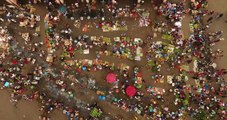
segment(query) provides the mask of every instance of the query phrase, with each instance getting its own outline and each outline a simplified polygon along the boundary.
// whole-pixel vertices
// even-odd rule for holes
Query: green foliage
[[[206,120],[206,114],[204,110],[200,109],[198,113],[195,115],[194,119],[197,120]]]

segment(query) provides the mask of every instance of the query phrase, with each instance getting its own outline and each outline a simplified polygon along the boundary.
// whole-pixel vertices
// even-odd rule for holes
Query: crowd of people
[[[102,114],[107,117],[120,118],[105,112],[105,108],[101,108],[96,102],[88,103],[84,90],[90,91],[90,97],[94,97],[101,100],[119,108],[126,112],[132,112],[146,119],[179,119],[188,116],[198,119],[216,119],[214,118],[226,119],[226,104],[223,100],[227,94],[226,90],[227,86],[223,76],[227,73],[226,69],[218,69],[216,64],[215,59],[223,56],[223,51],[219,49],[213,51],[212,47],[217,42],[224,40],[221,30],[210,34],[206,31],[215,19],[219,19],[224,15],[221,13],[214,15],[214,12],[205,9],[208,4],[207,0],[190,0],[190,8],[185,8],[185,1],[174,3],[164,0],[160,3],[155,0],[152,2],[158,16],[166,19],[155,22],[151,25],[150,18],[146,10],[141,13],[138,9],[144,2],[140,0],[134,1],[133,7],[127,6],[124,8],[118,7],[119,1],[113,0],[109,1],[103,0],[98,1],[94,0],[77,0],[72,4],[67,6],[58,1],[61,5],[49,0],[39,2],[35,1],[31,1],[27,4],[17,4],[21,10],[15,7],[8,6],[4,6],[0,30],[0,47],[1,51],[0,62],[0,79],[2,84],[1,89],[11,88],[12,92],[10,101],[16,104],[21,98],[29,101],[36,100],[42,103],[40,119],[45,120],[51,119],[50,113],[55,109],[60,109],[70,119],[99,119]],[[82,22],[84,18],[91,19],[95,19],[100,18],[96,24],[97,28],[101,28],[109,23],[111,27],[115,24],[122,26],[127,26],[125,21],[110,23],[110,18],[127,17],[136,17],[142,17],[138,21],[139,27],[148,27],[155,32],[153,35],[148,35],[146,39],[129,37],[123,34],[120,37],[116,36],[112,39],[105,37],[89,36],[84,34],[76,37],[73,34],[75,28],[68,23],[64,26],[58,24],[64,19],[71,21],[77,20]],[[131,61],[141,61],[145,56],[147,68],[155,74],[151,76],[151,80],[144,80],[142,72],[143,66],[132,66],[122,63],[115,64],[102,59],[103,54],[120,58],[127,58]],[[112,85],[108,89],[91,77],[87,76],[83,79],[82,72],[94,72],[99,70],[103,70],[111,73],[112,77],[108,82]],[[178,70],[174,75],[167,76],[169,88],[156,87],[148,81],[154,80],[154,84],[163,83],[165,76],[161,73],[161,69],[164,64],[168,66],[167,70]],[[184,38],[182,27],[182,19],[185,14],[190,14],[191,18],[190,25],[190,38]],[[43,20],[35,11],[33,4],[46,4],[47,13]],[[96,54],[94,59],[81,59],[76,56],[77,52],[90,55],[89,51],[95,48]],[[7,24],[15,26],[16,30],[26,29],[26,32],[13,32],[8,30]],[[44,35],[41,35],[40,28],[40,21],[44,21]],[[173,101],[169,101],[165,99],[165,94],[173,94]],[[161,34],[161,38],[166,41],[153,41],[157,34]],[[178,109],[174,110],[165,103],[174,104]],[[98,10],[97,4],[106,5]],[[205,24],[203,20],[206,16],[209,17]],[[111,12],[111,17],[106,15],[107,11]],[[147,51],[143,51],[145,46],[149,47]],[[195,81],[196,84],[190,84],[190,81]],[[77,91],[82,87],[84,91]],[[27,66],[32,66],[32,69],[28,69]],[[76,27],[76,29],[82,28],[80,26]],[[57,55],[60,50],[60,57]],[[193,70],[189,69],[192,65]],[[85,110],[89,112],[80,112]]]

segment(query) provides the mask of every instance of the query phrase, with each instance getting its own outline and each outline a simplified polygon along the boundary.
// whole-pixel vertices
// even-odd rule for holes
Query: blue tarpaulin
[[[5,82],[4,86],[7,87],[9,86],[9,82]]]
[[[100,95],[99,97],[98,95],[98,100],[105,100],[107,98],[104,96]]]
[[[85,66],[83,66],[82,69],[84,71],[88,68]]]
[[[59,11],[63,14],[64,14],[68,11],[66,11],[66,7],[65,6],[61,6],[59,9]]]

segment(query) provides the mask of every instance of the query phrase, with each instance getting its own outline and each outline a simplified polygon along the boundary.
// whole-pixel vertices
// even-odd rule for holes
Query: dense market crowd
[[[151,21],[149,14],[149,10],[145,9],[141,11],[138,8],[145,2],[141,0],[134,1],[132,9],[127,5],[123,8],[118,6],[121,2],[117,0],[76,0],[73,4],[66,6],[61,0],[57,2],[52,0],[29,0],[29,4],[18,4],[21,10],[10,5],[3,5],[4,15],[1,20],[0,35],[0,46],[1,52],[0,59],[0,77],[2,85],[1,89],[9,88],[12,90],[11,97],[11,102],[16,104],[21,98],[29,101],[36,100],[42,104],[40,111],[43,113],[39,118],[43,120],[49,120],[51,111],[55,109],[60,109],[70,120],[89,119],[98,119],[104,116],[106,118],[122,119],[118,116],[114,116],[105,111],[106,110],[94,101],[90,102],[86,101],[85,91],[93,93],[90,97],[94,96],[98,101],[110,103],[126,112],[132,112],[147,119],[179,119],[188,116],[198,119],[210,119],[215,118],[226,119],[226,104],[223,100],[227,94],[226,90],[227,86],[223,76],[227,73],[226,69],[218,69],[216,64],[215,59],[223,56],[223,51],[219,49],[215,51],[211,48],[217,42],[224,40],[221,30],[210,34],[206,31],[215,19],[219,19],[224,15],[221,13],[214,15],[213,11],[205,10],[208,4],[207,0],[190,0],[190,9],[185,9],[185,1],[174,3],[164,0],[160,5],[156,0],[152,1],[157,14],[160,18],[164,16],[165,20]],[[149,27],[156,33],[148,36],[146,40],[131,37],[124,34],[110,38],[102,36],[90,36],[85,34],[75,37],[73,35],[74,28],[67,23],[59,28],[59,22],[62,21],[62,17],[74,22],[76,19],[76,29],[81,28],[81,22],[91,19],[97,19],[97,24],[94,24],[95,28],[101,28],[110,32],[123,30],[117,27],[127,26],[127,22],[123,21],[110,22],[111,18],[126,17],[131,17],[138,21],[138,26],[143,27]],[[140,62],[145,56],[147,68],[154,74],[150,78],[157,83],[162,83],[166,77],[160,73],[161,68],[164,64],[168,64],[168,71],[172,69],[177,70],[177,74],[167,76],[167,81],[171,89],[161,88],[149,83],[144,79],[141,66],[132,66],[122,63],[105,61],[101,57],[103,54],[121,59],[127,59]],[[106,78],[100,78],[105,80],[112,86],[108,89],[89,76],[83,76],[81,72],[92,72],[100,70],[108,71]],[[182,19],[185,14],[191,14],[190,29],[191,33],[189,38],[184,38],[182,27]],[[34,5],[45,4],[48,11],[45,16],[44,20],[37,14]],[[170,107],[165,104],[165,94],[173,94],[174,98],[170,103],[175,105],[178,109],[174,111]],[[27,30],[24,32],[16,33],[8,30],[7,25],[3,25],[5,22]],[[77,57],[77,53],[90,55],[95,47],[95,59],[81,59]],[[44,21],[44,36],[42,41],[40,30],[40,21]],[[157,34],[161,34],[161,38],[166,41],[153,41]],[[27,72],[23,69],[27,66],[33,66],[35,69]],[[195,81],[196,85],[188,84],[190,78]],[[207,24],[204,25],[204,16],[208,16]],[[56,52],[61,51],[59,61]],[[21,37],[23,41],[20,43],[17,37]],[[148,46],[148,50],[144,51],[144,45]],[[85,90],[82,92],[78,91],[77,87]],[[98,7],[97,4],[103,4],[102,8]],[[111,17],[106,14],[111,12]],[[194,69],[189,69],[190,64]],[[81,30],[84,32],[90,32],[87,30]],[[123,31],[128,31],[127,27]],[[216,84],[218,88],[214,87]]]

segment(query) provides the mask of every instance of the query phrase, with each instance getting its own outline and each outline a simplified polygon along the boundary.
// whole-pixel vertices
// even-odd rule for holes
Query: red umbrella
[[[142,77],[142,73],[138,73],[137,76],[138,77]]]
[[[116,80],[116,75],[112,73],[108,73],[110,74],[107,74],[106,79],[106,81],[110,83],[114,83]]]
[[[68,49],[69,52],[73,52],[75,49],[76,48],[70,47]]]
[[[72,110],[74,109],[70,108],[69,107],[68,112],[72,113],[74,111]]]
[[[126,89],[126,94],[130,97],[134,96],[136,93],[136,88],[133,86],[128,86]]]
[[[24,59],[24,64],[28,64],[29,62],[27,58]]]
[[[19,62],[16,60],[12,60],[12,64],[15,65]]]

